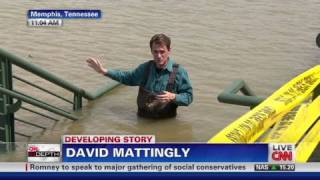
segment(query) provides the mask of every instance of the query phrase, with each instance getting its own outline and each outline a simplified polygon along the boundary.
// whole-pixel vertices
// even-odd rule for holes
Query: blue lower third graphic
[[[268,162],[268,144],[62,144],[63,162]]]

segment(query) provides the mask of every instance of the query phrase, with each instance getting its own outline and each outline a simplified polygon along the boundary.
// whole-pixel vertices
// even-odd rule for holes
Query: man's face
[[[151,52],[153,56],[154,61],[157,67],[157,68],[164,69],[166,66],[169,59],[169,56],[171,51],[166,46],[161,44],[157,44],[153,43],[152,45]]]

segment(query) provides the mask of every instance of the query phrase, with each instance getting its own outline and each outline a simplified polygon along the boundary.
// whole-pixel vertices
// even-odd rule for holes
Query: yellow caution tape
[[[250,143],[254,142],[267,130],[276,122],[288,113],[292,109],[300,104],[311,95],[312,92],[319,83],[320,85],[320,67],[319,65],[301,74],[283,86],[263,102],[255,108],[247,113],[231,124],[209,140],[209,143]]]
[[[286,114],[278,121],[276,123],[272,128],[270,132],[268,133],[266,137],[265,137],[261,140],[258,141],[263,142],[268,142],[266,143],[275,142],[280,142],[280,139],[289,131],[288,129],[292,126],[289,126],[293,124],[298,111],[304,111],[306,107],[306,105],[302,105],[293,109]]]
[[[319,136],[320,128],[320,120],[318,119],[316,123],[312,128],[306,135],[300,143],[299,143],[297,148],[296,149],[296,162],[307,162],[312,153],[319,143],[320,141],[320,134]]]
[[[314,123],[320,115],[320,97],[318,97],[312,102],[308,104],[303,104],[298,108],[291,111],[279,121],[277,122],[268,135],[262,142],[286,143],[290,143],[297,144],[300,139],[305,135],[307,131]]]

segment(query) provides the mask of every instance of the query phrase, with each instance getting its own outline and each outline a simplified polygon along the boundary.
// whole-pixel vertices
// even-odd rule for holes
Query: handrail
[[[52,95],[72,104],[73,104],[73,110],[76,111],[82,109],[82,98],[85,98],[89,100],[93,100],[101,96],[105,93],[121,84],[117,82],[113,82],[102,86],[93,92],[89,92],[72,84],[53,74],[19,57],[0,48],[0,58],[1,70],[0,75],[5,78],[0,79],[0,94],[6,95],[5,98],[0,105],[0,115],[5,115],[10,113],[10,116],[6,116],[3,121],[6,128],[4,128],[5,134],[4,138],[6,142],[14,142],[14,120],[18,120],[25,123],[36,126],[36,125],[20,119],[15,118],[13,113],[17,111],[21,106],[21,101],[28,103],[46,110],[70,119],[73,120],[77,120],[78,118],[70,113],[64,110],[32,97],[26,94],[16,91],[12,86],[12,78],[19,80]],[[74,93],[73,102],[46,89],[31,82],[16,76],[12,75],[12,64],[17,66],[38,76],[46,80],[71,92]],[[53,118],[42,113],[37,112],[26,108],[22,108],[24,109],[50,119],[57,121],[57,119]],[[12,104],[13,98],[18,99],[16,103]],[[14,148],[8,145],[7,150]]]
[[[0,93],[6,94],[12,97],[28,103],[41,108],[45,109],[49,111],[60,115],[68,118],[72,120],[76,120],[78,119],[77,117],[60,110],[61,109],[51,107],[46,104],[35,100],[18,93],[15,92],[7,89],[5,88],[0,87]]]
[[[92,100],[102,95],[107,91],[119,85],[121,84],[117,82],[115,82],[110,85],[111,84],[104,85],[94,92],[88,92],[83,89],[76,86],[51,73],[41,68],[36,65],[30,63],[23,59],[0,48],[0,56],[6,57],[9,61],[17,66],[26,70],[57,85],[68,90],[81,95],[85,98],[89,100]]]
[[[51,73],[41,68],[36,65],[30,63],[19,57],[4,50],[0,48],[0,52],[1,56],[6,57],[8,61],[20,67],[49,81],[60,86],[73,92],[81,93],[83,90],[66,81]]]
[[[101,96],[106,92],[120,85],[122,85],[118,82],[114,81],[110,83],[103,86],[102,86],[95,91],[94,92],[90,92],[84,91],[83,97],[89,100],[93,100]]]
[[[50,107],[57,109],[62,112],[64,112],[70,114],[70,112],[66,111],[63,109],[59,108],[47,103],[37,99],[31,96],[25,94],[19,91],[15,90],[11,91],[18,94],[19,94],[30,99],[34,101],[36,101]]]
[[[253,92],[246,84],[243,80],[235,80],[232,84],[223,90],[223,92],[218,95],[218,99],[220,103],[221,102],[232,104],[247,106],[249,106],[252,108],[256,106],[266,99],[261,97],[255,96],[255,94]],[[244,95],[239,95],[237,94],[240,90]]]
[[[35,84],[31,82],[17,76],[13,75],[12,77],[16,79],[29,85],[39,89],[56,97],[65,101],[66,102],[71,103],[69,104],[73,104],[73,102],[61,96],[57,95],[57,94],[50,91]]]

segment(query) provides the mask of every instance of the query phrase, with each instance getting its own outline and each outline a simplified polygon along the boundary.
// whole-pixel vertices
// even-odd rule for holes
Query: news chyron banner
[[[151,135],[64,135],[61,140],[61,144],[29,144],[27,150],[27,162],[25,165],[25,172],[178,172],[250,172],[273,171],[295,171],[295,146],[292,144],[221,144],[189,143],[156,143],[155,136]]]

